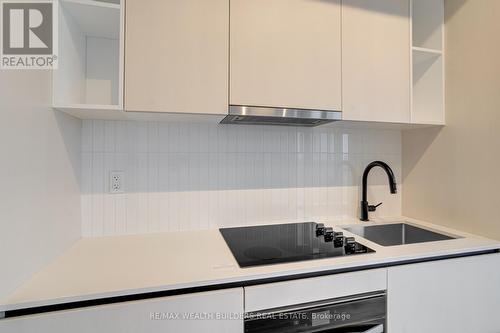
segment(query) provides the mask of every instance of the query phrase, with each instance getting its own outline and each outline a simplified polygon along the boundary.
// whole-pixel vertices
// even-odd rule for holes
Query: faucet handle
[[[376,211],[377,208],[383,204],[381,203],[380,203],[376,205],[370,205],[368,206],[368,210],[369,212],[373,212]]]

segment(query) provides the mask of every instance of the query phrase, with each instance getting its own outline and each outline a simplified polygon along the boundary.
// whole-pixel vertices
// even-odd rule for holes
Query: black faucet
[[[383,203],[379,203],[378,205],[369,205],[367,198],[367,181],[368,175],[371,169],[378,166],[384,169],[388,176],[390,191],[393,195],[397,193],[397,187],[393,171],[385,162],[378,161],[374,161],[367,166],[364,171],[362,181],[362,197],[361,206],[360,221],[369,221],[368,212],[372,212]]]

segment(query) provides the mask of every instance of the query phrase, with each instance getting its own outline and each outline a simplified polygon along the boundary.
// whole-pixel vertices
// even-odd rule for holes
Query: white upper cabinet
[[[410,0],[344,0],[342,12],[342,35],[343,119],[348,120],[405,123],[410,123],[410,50],[411,46],[410,37]]]
[[[189,114],[228,115],[229,105],[333,111],[342,111],[342,119],[354,121],[444,125],[444,85],[443,0],[125,0],[93,0],[60,0],[59,41],[59,69],[54,72],[54,107],[83,118],[126,118],[141,117],[136,114],[117,111],[156,112]]]
[[[412,0],[412,94],[412,103],[411,122],[419,124],[432,124],[441,125],[445,123],[444,86],[444,54],[443,50],[444,40],[444,0]]]
[[[126,13],[125,111],[137,111],[214,114],[227,114],[228,96],[229,0],[127,0]]]
[[[296,108],[341,111],[341,0],[231,0],[230,17],[230,105],[239,105]]]
[[[123,106],[123,7],[123,1],[69,0],[61,0],[57,2],[59,19],[58,24],[59,59],[58,69],[53,71],[53,107],[78,115],[79,110],[94,110],[93,115],[98,118],[101,114],[111,110],[121,110]]]

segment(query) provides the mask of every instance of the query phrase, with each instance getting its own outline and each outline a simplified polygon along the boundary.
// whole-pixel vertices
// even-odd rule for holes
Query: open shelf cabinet
[[[114,1],[80,0],[59,0],[59,36],[59,50],[58,69],[53,71],[53,107],[69,113],[78,112],[81,116],[82,110],[89,109],[94,114],[99,111],[117,111],[123,109],[123,49],[124,11],[123,0]]]
[[[444,86],[445,82],[444,75],[444,0],[411,0],[412,66],[411,122],[418,124],[429,124],[444,125],[445,121]]]

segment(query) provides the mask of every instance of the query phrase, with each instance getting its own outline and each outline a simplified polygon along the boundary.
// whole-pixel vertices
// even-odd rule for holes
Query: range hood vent
[[[266,107],[230,105],[229,110],[229,114],[220,122],[223,124],[258,125],[300,126],[313,127],[341,120],[343,115],[338,111],[311,110],[307,109],[297,109]]]

